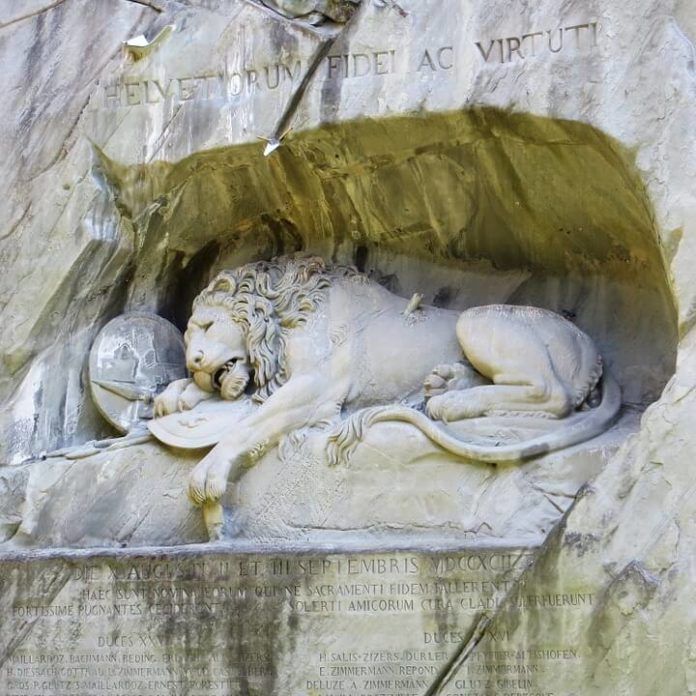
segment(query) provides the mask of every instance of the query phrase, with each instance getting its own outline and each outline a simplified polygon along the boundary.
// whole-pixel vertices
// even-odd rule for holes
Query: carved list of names
[[[89,556],[0,562],[0,656],[0,692],[9,696],[136,696],[259,694],[305,694],[313,696],[422,696],[438,679],[466,640],[474,622],[485,612],[491,614],[507,593],[532,552],[526,548],[429,553],[409,552],[344,555],[234,554],[199,551],[150,557]],[[535,692],[535,676],[579,658],[571,645],[510,648],[506,636],[487,631],[481,647],[442,691],[449,696],[532,696]],[[524,595],[517,600],[519,612],[528,609],[583,611],[592,607],[592,594],[579,591],[557,595]]]

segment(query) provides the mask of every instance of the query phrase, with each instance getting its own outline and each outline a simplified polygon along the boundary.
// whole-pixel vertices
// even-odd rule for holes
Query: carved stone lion
[[[247,395],[260,405],[230,427],[230,431],[192,471],[188,495],[195,504],[217,505],[231,476],[258,454],[294,430],[345,417],[330,438],[330,461],[347,457],[367,427],[377,422],[395,420],[411,423],[438,445],[460,457],[489,462],[516,461],[581,442],[604,431],[620,410],[620,390],[608,373],[591,338],[561,316],[541,308],[493,304],[460,312],[425,306],[400,298],[351,268],[326,265],[319,257],[292,258],[254,263],[220,273],[196,299],[185,336],[187,365],[193,378],[174,382],[154,401],[157,416],[192,408],[215,394],[229,401]],[[570,424],[525,442],[492,446],[465,442],[442,423],[483,416],[519,414],[562,419],[582,409],[587,411],[569,420]],[[601,385],[602,399],[594,409],[587,406]],[[209,528],[212,536],[219,533],[220,514]]]

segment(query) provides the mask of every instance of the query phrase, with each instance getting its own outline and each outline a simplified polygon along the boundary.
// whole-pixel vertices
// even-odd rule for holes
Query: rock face
[[[623,391],[624,412],[618,426],[586,447],[495,473],[443,461],[440,452],[417,435],[395,444],[388,425],[377,427],[350,468],[329,471],[313,453],[322,454],[322,433],[309,433],[292,486],[281,461],[272,451],[240,480],[226,501],[228,532],[242,545],[257,543],[538,545],[529,568],[480,605],[481,613],[457,624],[454,605],[426,619],[417,647],[447,635],[448,649],[423,672],[423,683],[364,686],[363,693],[690,694],[694,690],[691,467],[694,405],[696,12],[688,2],[272,2],[218,0],[91,3],[32,2],[0,10],[0,55],[7,97],[1,103],[4,187],[0,233],[0,533],[8,552],[25,546],[140,546],[198,543],[206,537],[199,511],[190,506],[184,491],[187,474],[201,455],[174,452],[152,442],[74,460],[40,454],[112,435],[86,389],[86,357],[99,328],[124,311],[153,311],[184,329],[192,300],[219,269],[306,250],[338,263],[351,263],[399,296],[453,309],[504,302],[546,307],[570,318],[595,340]],[[350,684],[323,684],[319,667],[345,667],[350,659],[318,664],[305,678],[288,666],[302,651],[280,630],[272,674],[293,674],[294,693],[358,693]],[[3,621],[15,607],[51,607],[60,590],[22,602],[18,576],[31,572],[13,557],[12,584],[4,585]],[[98,643],[134,636],[115,625],[93,636]],[[286,693],[273,680],[259,682],[263,693]],[[511,683],[473,683],[487,672]],[[332,625],[317,630],[332,651]],[[281,608],[265,622],[295,620]],[[366,617],[360,637],[375,632]],[[10,668],[22,670],[21,650]]]
[[[11,462],[106,433],[83,388],[83,358],[99,326],[123,310],[153,310],[183,325],[192,299],[216,269],[300,248],[359,265],[405,296],[422,291],[425,302],[460,308],[495,301],[537,304],[574,315],[615,367],[630,403],[654,400],[673,369],[677,327],[662,258],[683,249],[674,207],[664,204],[664,185],[673,150],[682,152],[675,124],[687,91],[677,89],[671,100],[676,114],[656,130],[635,89],[618,102],[608,84],[626,74],[630,53],[617,55],[611,21],[634,27],[630,18],[607,18],[605,39],[595,25],[567,31],[559,53],[550,24],[536,40],[538,56],[501,55],[498,34],[516,35],[493,11],[459,5],[421,10],[371,2],[334,38],[246,3],[150,8],[123,2],[108,18],[60,7],[8,25],[3,47],[20,102],[7,100],[5,120],[12,124],[20,113],[31,137],[7,142],[8,233],[3,242],[3,262],[14,270],[3,277],[5,330],[2,335],[5,461]],[[132,35],[157,36],[162,26],[180,25],[137,61],[119,46]],[[60,100],[41,101],[49,63],[30,44],[55,57],[61,47]],[[260,156],[258,139],[284,136],[283,145],[267,158]],[[678,52],[684,35],[665,23],[665,45]],[[689,297],[689,282],[671,273],[676,297]],[[98,44],[101,60],[84,67],[84,48]],[[550,6],[538,12],[553,25],[565,20]],[[562,83],[591,91],[564,96],[553,86]],[[533,30],[535,17],[522,15],[519,22]],[[467,27],[466,39],[452,33],[454,25]],[[386,46],[384,37],[398,37],[400,47]],[[114,34],[94,37],[92,25]],[[53,113],[60,115],[60,126],[48,126]],[[671,148],[665,161],[657,148]],[[689,194],[679,193],[680,210]]]
[[[280,459],[277,450],[268,454],[233,487],[226,500],[228,535],[237,539],[277,544],[281,542],[345,543],[353,547],[371,543],[379,546],[471,541],[480,543],[538,545],[574,499],[577,490],[600,471],[628,433],[635,429],[635,416],[627,415],[612,431],[592,441],[592,447],[578,446],[525,464],[498,469],[456,462],[415,430],[404,432],[398,424],[375,425],[347,466],[328,467],[323,456],[327,437],[312,432]],[[189,474],[201,457],[200,451],[171,450],[150,442],[77,460],[51,459],[31,465],[20,525],[6,550],[24,546],[67,547],[172,545],[208,541],[200,512],[189,503],[186,494]],[[82,501],[84,489],[90,491],[89,499]]]
[[[290,18],[297,18],[307,20],[314,24],[319,24],[327,20],[343,23],[350,19],[360,3],[360,0],[265,0],[265,5],[280,12],[284,16]]]
[[[256,694],[396,693],[424,694],[448,660],[456,656],[458,641],[467,634],[481,606],[494,606],[500,588],[513,583],[530,557],[527,549],[369,553],[358,557],[321,550],[274,551],[274,555],[222,548],[197,547],[162,550],[146,555],[104,551],[67,559],[59,557],[5,558],[0,562],[5,581],[0,614],[0,646],[11,655],[0,676],[0,687],[6,693],[48,693],[59,696],[81,693],[141,693]],[[381,635],[380,650],[364,650],[376,621],[389,623],[394,629]],[[47,621],[36,615],[51,616],[52,639],[48,644],[34,627]],[[46,677],[35,686],[26,678],[43,670]],[[39,666],[33,659],[40,654],[51,667]],[[457,605],[456,616],[448,616],[444,607]],[[465,572],[469,579],[466,584],[457,581]],[[396,597],[395,592],[410,592],[410,597]],[[11,639],[22,626],[21,640]]]

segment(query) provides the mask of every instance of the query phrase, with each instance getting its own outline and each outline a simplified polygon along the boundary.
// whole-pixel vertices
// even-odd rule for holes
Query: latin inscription
[[[259,65],[231,72],[222,70],[179,77],[155,78],[125,78],[103,86],[99,107],[110,109],[194,101],[220,100],[230,102],[264,92],[273,92],[285,87],[292,88],[299,85],[308,67],[307,62],[299,58],[286,61]],[[454,49],[451,45],[423,49],[412,63],[404,67],[406,62],[395,48],[329,55],[324,59],[317,75],[329,81],[353,81],[357,79],[372,77],[379,78],[405,71],[415,73],[451,71],[455,66]]]
[[[0,654],[7,655],[0,669],[0,693],[17,696],[118,696],[186,694],[190,696],[219,696],[255,690],[259,693],[310,693],[314,696],[422,696],[466,638],[475,617],[498,606],[529,559],[531,551],[522,549],[430,554],[410,553],[315,556],[216,555],[200,553],[180,557],[118,559],[104,558],[69,561],[0,562],[0,572],[5,579],[0,594]],[[510,650],[507,632],[488,630],[481,651],[474,654],[445,694],[474,696],[534,693],[535,675],[579,658],[571,646],[560,645]],[[560,594],[524,594],[518,598],[516,610],[582,611],[592,607],[593,594],[579,591]]]
[[[126,78],[103,86],[98,107],[110,109],[212,100],[232,102],[265,92],[273,92],[283,88],[293,88],[299,85],[308,68],[307,59],[294,58],[283,61],[254,65],[234,71],[222,70],[182,76]],[[407,58],[396,48],[384,48],[367,51],[331,54],[324,58],[317,74],[326,81],[354,81],[367,78],[382,78],[399,73],[419,76],[452,73],[457,67],[455,44],[424,47]],[[475,53],[484,64],[507,64],[564,53],[589,51],[598,45],[599,24],[595,21],[522,32],[516,35],[481,39],[473,43]]]
[[[475,42],[475,46],[485,63],[511,63],[563,52],[589,50],[597,46],[598,38],[598,22],[589,22],[536,31],[525,32],[519,35],[494,38]]]

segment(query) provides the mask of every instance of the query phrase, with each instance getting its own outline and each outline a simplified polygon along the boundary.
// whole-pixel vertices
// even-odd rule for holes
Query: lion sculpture
[[[293,431],[344,417],[329,438],[329,459],[333,462],[348,457],[368,426],[381,421],[406,421],[421,430],[430,440],[458,457],[485,462],[518,461],[590,439],[610,427],[621,406],[620,390],[606,369],[592,340],[568,320],[551,311],[533,307],[498,305],[477,307],[461,312],[426,306],[398,297],[353,268],[327,265],[317,257],[288,257],[248,264],[219,274],[195,300],[185,336],[187,365],[192,379],[174,381],[155,401],[156,417],[191,408],[216,394],[229,401],[247,395],[260,405],[240,419],[191,473],[188,495],[195,504],[204,505],[210,535],[215,537],[221,534],[222,512],[219,501],[231,476],[255,457]],[[564,426],[522,442],[495,446],[466,442],[445,425],[449,422],[493,415],[527,415],[561,420],[576,411],[585,410]],[[589,408],[601,389],[601,402]]]

